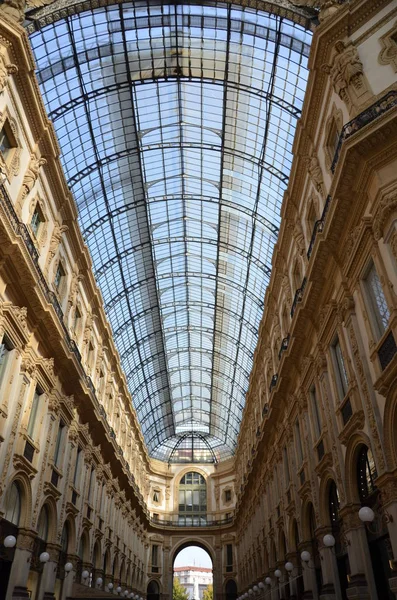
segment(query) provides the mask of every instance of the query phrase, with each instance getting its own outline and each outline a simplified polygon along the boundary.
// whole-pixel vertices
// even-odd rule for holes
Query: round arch
[[[397,393],[389,396],[386,400],[383,424],[384,422],[384,443],[385,455],[388,469],[391,470],[397,466],[397,446],[395,433],[397,429]]]
[[[325,473],[325,474],[320,483],[319,496],[319,500],[320,522],[317,526],[331,526],[331,521],[329,513],[329,494],[330,488],[333,483],[337,486],[335,474],[330,470]]]
[[[173,548],[171,548],[170,556],[171,558],[171,564],[174,565],[175,560],[177,556],[182,550],[191,546],[197,546],[207,552],[211,559],[213,567],[215,563],[215,550],[206,540],[202,540],[195,538],[188,538],[181,542],[177,542]]]
[[[225,591],[225,596],[226,600],[236,600],[237,596],[237,586],[236,582],[233,578],[229,578],[225,583],[224,587]]]
[[[30,528],[31,524],[32,514],[32,497],[31,484],[29,478],[25,474],[20,472],[16,474],[14,478],[10,481],[8,486],[9,490],[8,489],[7,494],[11,487],[15,482],[18,488],[20,496],[20,511],[19,522],[18,527],[26,528]]]
[[[346,448],[345,466],[346,482],[346,499],[348,503],[360,503],[359,493],[358,492],[357,469],[357,462],[360,451],[364,446],[371,450],[371,445],[370,440],[367,435],[361,432],[352,436]]]
[[[153,579],[148,582],[146,596],[147,600],[159,600],[160,596],[160,586],[159,582],[155,579]]]
[[[55,500],[51,497],[47,497],[44,501],[42,505],[38,514],[37,527],[39,522],[41,511],[46,508],[47,510],[48,521],[48,525],[47,542],[52,543],[56,543],[57,531],[57,519],[58,521],[57,509]]]
[[[182,540],[176,541],[171,548],[170,553],[170,563],[172,566],[172,571],[173,573],[175,560],[179,553],[186,548],[194,546],[198,547],[205,551],[209,556],[211,560],[212,564],[213,577],[214,593],[214,598],[216,594],[215,588],[216,588],[215,564],[216,566],[215,558],[216,554],[215,549],[206,539],[202,539],[195,537],[189,537]],[[173,577],[170,578],[169,593],[169,597],[172,598],[173,586]]]

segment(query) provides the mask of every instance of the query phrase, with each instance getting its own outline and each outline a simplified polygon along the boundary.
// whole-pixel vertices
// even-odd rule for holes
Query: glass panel
[[[10,489],[8,494],[5,515],[5,519],[13,524],[17,526],[19,525],[21,506],[21,500],[19,487],[17,483],[13,482]]]
[[[367,276],[366,281],[370,302],[370,306],[381,336],[389,324],[390,314],[381,283],[377,272],[374,264],[372,264]]]
[[[279,232],[281,204],[291,169],[293,136],[301,111],[308,73],[307,62],[312,33],[280,16],[223,3],[157,3],[134,2],[103,7],[62,18],[30,36],[37,64],[37,74],[49,116],[54,124],[62,151],[63,166],[78,209],[80,226],[92,256],[93,266],[149,453],[155,458],[175,462],[214,462],[230,457],[235,451],[270,271],[272,253]]]

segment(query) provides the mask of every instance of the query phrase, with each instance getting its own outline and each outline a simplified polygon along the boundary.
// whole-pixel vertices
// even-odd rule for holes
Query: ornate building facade
[[[173,561],[180,550],[194,543],[208,551],[212,561],[216,599],[381,600],[397,598],[397,0],[188,2],[174,28],[190,28],[190,42],[179,48],[175,32],[165,20],[175,3],[44,2],[5,0],[0,11],[0,600],[40,600],[115,596],[169,600],[172,596]],[[139,317],[157,319],[156,306],[125,303],[130,319],[128,324],[112,312],[123,298],[146,299],[142,281],[126,282],[131,252],[117,245],[128,230],[134,252],[146,243],[139,226],[138,165],[114,140],[121,134],[138,145],[149,135],[144,157],[156,151],[160,140],[152,139],[151,119],[163,120],[161,145],[173,145],[173,120],[149,103],[161,93],[148,87],[146,79],[159,85],[177,80],[179,89],[167,92],[167,101],[181,94],[190,81],[201,80],[202,117],[179,135],[177,145],[193,153],[199,129],[202,150],[200,174],[182,164],[181,180],[199,180],[203,199],[220,138],[223,169],[217,190],[235,178],[224,199],[236,255],[246,260],[249,252],[236,246],[245,235],[235,217],[238,204],[252,217],[244,202],[249,193],[260,208],[262,167],[270,175],[263,187],[282,197],[280,226],[264,237],[252,262],[261,272],[253,288],[234,259],[235,297],[246,291],[250,302],[265,289],[246,392],[242,374],[249,362],[231,360],[232,346],[248,347],[256,312],[244,313],[223,339],[225,352],[216,365],[206,366],[207,343],[223,324],[202,325],[200,393],[191,384],[192,413],[178,420],[178,415],[188,411],[174,390],[184,390],[183,360],[170,364],[177,353],[170,344],[171,326],[157,338],[170,368],[149,374],[144,370],[157,351]],[[259,155],[257,189],[242,165],[249,151],[236,146],[233,163],[227,163],[224,145],[245,135],[232,119],[242,111],[246,89],[263,103],[263,114],[287,113],[294,127],[268,119],[262,133],[273,152],[272,164],[254,141],[248,150]],[[129,157],[125,168],[134,183],[129,201],[138,210],[117,230],[113,225],[124,209],[108,197],[122,185],[114,173],[103,174],[114,158],[100,155],[103,147],[119,160]],[[217,85],[222,43],[226,46],[223,77],[230,77],[229,111],[204,125]],[[208,307],[230,274],[230,265],[209,253],[205,260],[217,269],[206,274],[206,296],[192,304]],[[99,98],[116,90],[121,94],[134,90],[135,111],[124,110],[120,134],[115,109],[106,114]],[[192,220],[201,224],[200,243],[213,230],[210,201],[205,210]],[[141,187],[145,194],[161,182],[148,158],[140,158],[148,179]],[[173,399],[170,411],[154,402],[163,376]],[[262,125],[261,111],[252,104],[247,112],[247,130],[256,133]],[[182,130],[199,95],[186,96],[177,119]],[[246,75],[265,47],[278,59]],[[199,346],[194,318],[185,325],[188,350]],[[154,290],[163,322],[171,318],[163,301],[170,287]],[[205,376],[211,376],[214,409],[208,426]],[[119,46],[123,60],[140,62],[123,79],[122,60],[109,61]],[[202,32],[199,45],[191,41],[208,26],[215,32],[213,54],[204,54],[210,41]],[[238,308],[225,299],[221,321],[231,323]],[[167,257],[142,256],[158,276]],[[101,93],[84,78],[101,65]],[[79,127],[71,112],[93,114],[93,102],[98,116]],[[171,52],[162,54],[156,34],[167,29]],[[192,203],[199,192],[185,182],[181,194]],[[173,288],[175,313],[183,313],[184,300],[177,296],[178,281]],[[167,156],[162,168],[175,180],[173,156]],[[104,226],[103,240],[92,243],[90,234]],[[160,224],[148,226],[154,249]],[[179,234],[170,225],[177,217],[170,215],[168,241]],[[89,193],[81,182],[95,172]],[[286,72],[283,90],[276,81],[279,72]],[[254,212],[268,232],[270,220]],[[92,149],[89,141],[101,135],[101,144]],[[236,61],[232,44],[243,47]],[[188,202],[180,222],[189,221]],[[193,235],[186,228],[181,234],[185,242]],[[142,101],[136,98],[146,86],[149,91]],[[103,213],[98,209],[99,197],[105,197]],[[66,72],[74,67],[77,75],[69,80]],[[169,186],[159,197],[175,195]],[[97,48],[94,36],[107,37]],[[230,387],[220,390],[222,376]],[[139,38],[143,47],[130,50]],[[190,261],[186,246],[180,254]],[[207,97],[204,86],[215,86]]]

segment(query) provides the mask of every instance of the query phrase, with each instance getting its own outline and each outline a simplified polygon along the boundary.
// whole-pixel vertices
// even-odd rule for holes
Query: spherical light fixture
[[[276,569],[274,573],[275,577],[280,578],[282,575],[281,571],[278,569]]]
[[[258,583],[258,586],[261,590],[266,588],[265,587],[265,586],[263,582],[262,581]]]
[[[288,561],[288,562],[285,563],[285,567],[286,571],[290,573],[291,572],[293,571],[294,567],[293,563]]]
[[[324,534],[323,541],[324,545],[328,548],[331,548],[335,546],[335,539],[333,535],[331,534],[326,534],[325,536]]]
[[[50,557],[49,553],[45,552],[42,552],[39,557],[39,561],[42,563],[47,563],[49,561]]]
[[[253,595],[253,593],[254,593],[252,588],[251,587],[248,591],[249,595]]]
[[[82,577],[83,579],[87,579],[89,576],[89,572],[86,570],[85,569],[82,573]]]
[[[302,561],[308,563],[311,557],[311,556],[309,552],[307,551],[302,551],[301,555],[301,559]]]
[[[126,598],[129,594],[129,591],[127,590],[124,591],[124,595]]]
[[[64,565],[64,569],[66,573],[69,573],[73,568],[73,564],[69,562],[68,562]]]
[[[103,579],[100,577],[98,577],[96,581],[96,585],[99,586],[101,586],[103,582]]]
[[[270,577],[266,577],[265,579],[265,583],[268,585],[271,585],[272,581]]]
[[[257,585],[254,585],[253,587],[253,591],[256,593],[260,592],[259,591],[259,589]]]
[[[108,590],[112,591],[110,590],[112,590],[114,586],[112,582],[109,582],[107,585]]]
[[[358,515],[361,521],[364,523],[372,522],[375,518],[375,514],[373,510],[369,507],[365,506],[359,509]]]
[[[116,588],[116,592],[119,593],[120,593],[122,588],[119,586]]]
[[[4,546],[7,548],[11,548],[15,547],[16,543],[16,537],[11,535],[7,536],[6,536],[4,540]]]

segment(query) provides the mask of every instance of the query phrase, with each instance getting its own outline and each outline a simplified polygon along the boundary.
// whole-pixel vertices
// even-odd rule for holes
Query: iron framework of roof
[[[63,152],[63,167],[77,204],[81,229],[91,253],[96,277],[149,452],[160,460],[174,460],[184,439],[196,445],[200,462],[222,460],[234,454],[271,267],[271,258],[279,227],[281,201],[288,182],[296,121],[300,115],[306,84],[310,33],[300,25],[271,14],[224,3],[163,3],[138,1],[108,6],[75,14],[45,26],[31,35],[39,82]]]

